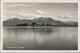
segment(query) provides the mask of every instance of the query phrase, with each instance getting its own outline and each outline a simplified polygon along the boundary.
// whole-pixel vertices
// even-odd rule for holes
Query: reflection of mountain
[[[35,33],[47,34],[51,35],[49,34],[53,32],[56,31],[51,28],[47,28],[43,27],[44,28],[31,28],[31,30]]]
[[[41,18],[36,18],[31,20],[27,19],[21,19],[17,18],[9,19],[5,21],[3,21],[3,25],[6,26],[17,26],[15,25],[20,26],[36,26],[34,25],[39,26],[77,26],[78,24],[78,22],[62,22],[58,20],[55,20],[49,17],[50,18],[39,17]]]

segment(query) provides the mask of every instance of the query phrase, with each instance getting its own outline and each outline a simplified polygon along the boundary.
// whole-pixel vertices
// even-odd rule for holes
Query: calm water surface
[[[17,50],[77,50],[78,46],[78,39],[77,41],[78,37],[78,29],[77,28],[79,27],[4,27],[3,30],[3,49],[6,50],[14,50],[12,49]]]

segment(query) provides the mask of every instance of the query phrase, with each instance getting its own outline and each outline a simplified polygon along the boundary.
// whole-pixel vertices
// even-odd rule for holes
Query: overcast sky
[[[78,4],[76,3],[19,3],[21,2],[17,3],[19,2],[15,3],[9,2],[11,3],[8,2],[4,2],[6,3],[3,3],[3,17],[4,15],[3,20],[14,18],[16,17],[24,19],[32,19],[42,17],[47,17],[45,18],[49,17],[53,17],[51,18],[62,21],[77,21],[78,19]]]

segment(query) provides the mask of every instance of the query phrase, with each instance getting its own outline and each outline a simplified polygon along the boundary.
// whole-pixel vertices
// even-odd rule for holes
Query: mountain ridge
[[[36,18],[31,20],[29,19],[22,19],[16,18],[10,19],[3,21],[3,26],[15,26],[19,24],[27,24],[31,25],[33,22],[40,25],[44,24],[48,25],[47,24],[51,26],[66,26],[70,25],[74,26],[78,26],[78,22],[74,22],[70,23],[72,22],[67,23],[69,22],[64,22],[57,20],[55,20],[50,17],[46,18],[42,17],[38,18]]]

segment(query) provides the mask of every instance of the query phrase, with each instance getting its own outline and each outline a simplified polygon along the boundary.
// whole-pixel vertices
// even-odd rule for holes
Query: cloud
[[[77,11],[72,12],[68,13],[69,12],[65,13],[64,13],[56,17],[58,18],[55,19],[62,21],[76,21],[77,23],[78,19],[78,15]]]
[[[41,17],[41,15],[39,14],[32,14],[22,13],[18,13],[16,14],[20,16],[21,15],[23,17],[27,17],[31,18],[34,17],[32,18],[37,17]]]
[[[36,10],[35,12],[42,15],[48,14],[48,13],[41,10]]]
[[[4,18],[4,20],[15,18],[26,19],[32,19],[41,17],[43,16],[39,14],[35,14],[23,13],[13,13],[6,15]],[[6,19],[6,17],[7,17],[7,18]]]
[[[57,17],[64,18],[72,18],[73,16],[68,14],[66,15],[60,15]]]
[[[67,13],[67,12],[60,15],[57,17],[64,18],[78,18],[78,11],[74,11],[74,12]]]

